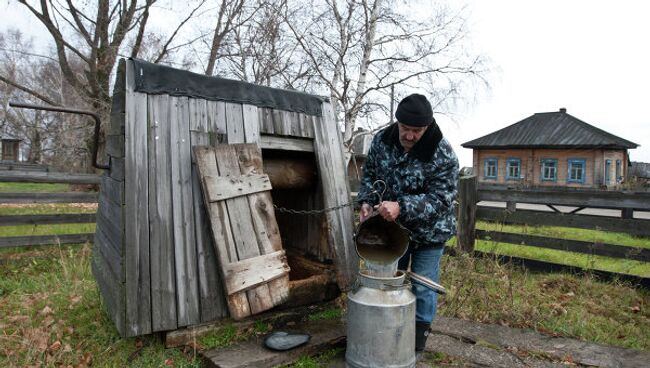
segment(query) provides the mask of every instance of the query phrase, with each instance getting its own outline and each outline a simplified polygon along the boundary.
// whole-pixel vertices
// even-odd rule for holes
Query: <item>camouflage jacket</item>
[[[440,246],[455,234],[456,226],[454,203],[457,195],[458,171],[458,160],[450,144],[442,136],[438,127],[434,122],[410,151],[406,154],[399,141],[399,134],[397,124],[393,124],[377,133],[372,142],[363,171],[358,197],[359,204],[367,203],[373,206],[379,203],[379,198],[373,191],[373,183],[377,180],[383,180],[386,184],[386,189],[382,199],[386,201],[398,201],[400,208],[400,214],[396,221],[411,232],[411,240],[415,247],[425,244],[427,245]],[[381,184],[375,185],[381,192]]]

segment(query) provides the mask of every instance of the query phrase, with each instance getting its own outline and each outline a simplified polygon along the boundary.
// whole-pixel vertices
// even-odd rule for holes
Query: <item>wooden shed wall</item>
[[[107,310],[122,336],[132,336],[170,330],[224,317],[228,314],[197,173],[191,154],[191,146],[224,143],[257,143],[268,153],[291,152],[315,159],[320,181],[316,187],[295,191],[277,190],[272,193],[276,205],[310,210],[349,202],[349,191],[342,154],[342,142],[331,105],[323,103],[323,117],[242,104],[165,95],[149,95],[134,91],[133,64],[124,60],[119,66],[107,139],[111,166],[102,179],[93,268]],[[350,282],[358,264],[352,242],[352,210],[348,207],[320,215],[299,217],[277,213],[283,244],[311,257],[336,262],[340,284],[343,288]]]

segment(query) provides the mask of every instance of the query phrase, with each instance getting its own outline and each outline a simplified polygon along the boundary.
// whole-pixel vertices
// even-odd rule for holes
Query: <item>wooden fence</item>
[[[650,249],[597,242],[572,240],[533,235],[481,230],[475,228],[476,219],[505,224],[523,224],[537,226],[555,226],[627,233],[635,236],[650,237],[650,219],[633,218],[635,211],[650,211],[650,193],[635,193],[604,191],[511,189],[491,187],[478,187],[475,175],[460,178],[458,217],[458,247],[460,251],[471,252],[480,256],[489,256],[489,253],[476,251],[474,247],[476,239],[519,245],[566,251],[594,256],[600,256],[644,262],[650,262]],[[577,272],[588,271],[579,267],[508,256],[500,256],[503,260],[511,261],[536,270],[549,271],[563,270]],[[596,270],[588,270],[594,275],[609,279],[619,278],[650,289],[650,278]],[[595,209],[620,210],[619,217],[579,213],[586,209]],[[506,202],[506,208],[485,207],[476,205],[481,201]],[[539,210],[517,209],[518,204],[543,205],[550,210],[546,212]],[[562,211],[557,206],[568,206],[574,209]]]
[[[60,193],[0,193],[0,204],[61,203],[97,203],[98,192],[62,192]],[[93,213],[70,213],[68,214],[39,214],[17,215],[0,215],[0,234],[3,234],[2,228],[6,226],[95,223],[97,216]],[[0,171],[0,182],[47,183],[86,184],[99,184],[100,177],[92,174],[74,174],[43,172],[23,172],[10,170],[12,171]],[[91,233],[78,233],[76,234],[42,235],[30,236],[0,236],[0,248],[29,246],[34,245],[73,244],[92,242],[95,234]]]

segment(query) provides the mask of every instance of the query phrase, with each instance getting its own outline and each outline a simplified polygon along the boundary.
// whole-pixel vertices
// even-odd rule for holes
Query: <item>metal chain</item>
[[[356,203],[357,200],[347,203],[327,208],[310,210],[299,210],[282,207],[273,204],[274,209],[278,212],[291,214],[298,215],[317,215],[347,207],[352,206]],[[377,180],[372,184],[373,189],[370,193],[378,196],[379,202],[381,202],[384,194],[386,190],[386,183],[382,180]],[[380,183],[383,184],[383,189],[381,193],[377,190],[376,185]]]

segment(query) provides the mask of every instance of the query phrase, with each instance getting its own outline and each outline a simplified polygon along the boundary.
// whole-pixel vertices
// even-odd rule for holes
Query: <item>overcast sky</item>
[[[513,0],[466,0],[469,7],[468,22],[474,48],[480,51],[490,59],[495,71],[490,77],[491,91],[481,94],[472,106],[459,108],[452,112],[454,119],[441,116],[437,117],[443,132],[455,147],[462,166],[471,166],[471,150],[462,148],[460,144],[515,123],[537,112],[557,111],[561,107],[567,108],[569,114],[609,132],[642,146],[629,152],[632,161],[650,162],[650,113],[647,108],[650,104],[650,20],[650,1],[636,0],[607,1],[593,0],[555,0],[535,1]],[[13,1],[0,1],[1,28],[18,27],[36,38],[49,40],[42,26]]]
[[[453,143],[463,166],[471,166],[471,150],[462,148],[460,144],[515,123],[537,112],[557,111],[561,107],[567,108],[568,114],[641,146],[630,151],[630,160],[650,162],[650,95],[648,91],[650,87],[650,1],[551,0],[539,1],[494,0],[486,1],[468,1],[470,9],[469,25],[475,47],[481,50],[499,70],[491,76],[491,91],[485,95],[468,111],[460,111],[454,122],[441,118],[444,132]]]

